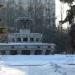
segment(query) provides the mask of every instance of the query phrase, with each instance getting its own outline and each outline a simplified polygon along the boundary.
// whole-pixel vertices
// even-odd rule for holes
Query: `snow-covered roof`
[[[28,34],[32,34],[39,35],[40,33],[8,33],[11,35],[17,35],[22,34],[20,35]],[[43,34],[41,34],[41,35],[42,35]]]
[[[21,36],[22,37],[22,36],[35,36],[35,37],[39,37],[40,38],[42,37],[42,34],[41,33],[31,33],[31,32],[30,33],[29,32],[24,32],[22,33],[22,32],[19,32],[19,33],[10,33],[8,34],[8,37],[12,37],[13,36],[14,37],[15,36],[16,37],[16,36]],[[23,35],[21,36],[21,35]]]
[[[50,43],[14,43],[11,42],[7,43],[0,43],[0,45],[53,45],[54,46],[56,44]]]

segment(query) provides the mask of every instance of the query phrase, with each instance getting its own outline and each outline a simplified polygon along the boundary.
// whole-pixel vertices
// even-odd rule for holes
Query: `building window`
[[[48,48],[51,48],[51,46],[48,46]]]
[[[22,50],[22,55],[30,55],[30,50]]]
[[[16,39],[12,38],[12,42],[15,42],[15,40]]]
[[[39,38],[36,38],[36,42],[39,42]]]
[[[28,40],[28,38],[23,38],[23,42],[27,42]]]
[[[14,46],[14,45],[12,45],[11,47],[13,50]]]
[[[35,53],[35,55],[41,55],[42,54],[42,50],[36,50]]]
[[[17,55],[17,50],[11,50],[10,53],[10,55]]]
[[[37,48],[40,48],[40,46],[37,46]]]
[[[1,50],[0,53],[0,55],[5,55],[7,53],[3,50]]]
[[[21,38],[17,38],[17,42],[21,42]]]
[[[26,44],[24,47],[25,48],[27,48]]]
[[[30,41],[33,42],[34,40],[34,38],[30,38]]]
[[[46,50],[45,55],[49,55],[51,51],[50,50]]]

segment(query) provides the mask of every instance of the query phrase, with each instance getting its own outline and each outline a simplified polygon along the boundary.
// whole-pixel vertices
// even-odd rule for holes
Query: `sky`
[[[66,16],[66,10],[70,8],[67,6],[69,5],[65,4],[60,3],[60,1],[59,0],[55,0],[56,2],[56,23],[58,27],[59,23],[60,19],[61,21],[61,4],[62,4],[62,8],[63,6],[62,11],[62,18],[64,19]],[[67,24],[69,23],[65,23],[64,25],[63,23],[63,27],[66,28],[67,28]]]

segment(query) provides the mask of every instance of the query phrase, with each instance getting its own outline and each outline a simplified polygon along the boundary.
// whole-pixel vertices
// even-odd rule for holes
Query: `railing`
[[[0,50],[22,50],[20,49],[25,50],[54,50],[51,48],[46,48],[42,47],[38,48],[39,47],[31,47],[19,46],[15,47],[17,46],[3,46],[1,47],[0,45]]]

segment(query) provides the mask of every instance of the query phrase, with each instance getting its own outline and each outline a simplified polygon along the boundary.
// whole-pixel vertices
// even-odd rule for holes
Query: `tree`
[[[74,35],[75,31],[75,5],[73,5],[74,0],[60,0],[61,2],[68,3],[70,8],[70,9],[66,11],[68,12],[66,18],[62,21],[60,21],[60,23],[64,23],[68,21],[71,26],[70,31],[71,42],[71,46],[72,48],[71,53],[74,54],[75,52],[75,33]]]
[[[70,5],[75,1],[73,0],[59,0],[64,3],[68,3]]]
[[[6,26],[8,28],[9,32],[12,32],[16,30],[16,26],[14,25],[16,25],[16,21],[15,20],[19,17],[25,17],[25,9],[23,8],[24,7],[19,4],[21,3],[16,3],[16,1],[14,0],[7,0],[6,2],[6,6],[5,7],[1,9],[0,13],[0,17],[2,20],[0,24],[3,26]]]

